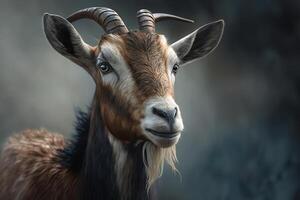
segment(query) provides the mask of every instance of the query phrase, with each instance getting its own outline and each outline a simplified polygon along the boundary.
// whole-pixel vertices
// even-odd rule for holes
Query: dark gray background
[[[147,8],[154,12],[166,12],[194,19],[195,25],[173,22],[163,22],[158,25],[157,31],[166,35],[170,44],[203,24],[222,18],[226,21],[226,25],[223,39],[216,51],[208,57],[183,68],[179,71],[176,81],[176,94],[177,102],[182,108],[185,130],[178,145],[179,169],[183,178],[173,176],[167,168],[160,182],[160,199],[243,200],[300,200],[300,164],[299,137],[300,107],[299,102],[300,76],[299,61],[300,46],[300,2],[295,0],[259,0],[247,1],[229,0],[225,1],[209,0],[167,0],[163,1],[153,0],[100,1],[88,0],[83,1],[51,0],[46,1],[28,0],[24,1],[12,0],[1,0],[0,5],[0,145],[11,134],[26,128],[44,128],[69,135],[73,131],[74,107],[86,108],[89,104],[94,90],[92,79],[79,67],[62,57],[49,46],[43,34],[42,25],[42,13],[47,12],[66,16],[76,10],[92,6],[101,6],[110,7],[119,13],[130,29],[137,29],[135,14],[138,9]],[[86,41],[91,44],[96,44],[103,31],[94,23],[86,19],[74,24]]]

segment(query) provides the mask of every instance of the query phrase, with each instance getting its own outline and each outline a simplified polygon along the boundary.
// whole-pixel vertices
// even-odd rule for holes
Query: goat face
[[[174,83],[176,73],[179,67],[189,62],[206,55],[212,51],[218,44],[222,34],[224,24],[222,20],[201,27],[192,33],[171,45],[168,44],[164,36],[158,34],[153,31],[127,31],[127,28],[121,27],[126,30],[118,33],[112,32],[104,35],[96,47],[92,47],[83,42],[80,36],[70,22],[59,16],[46,14],[44,17],[44,28],[47,38],[50,43],[58,52],[84,68],[93,78],[96,84],[96,95],[99,106],[107,128],[111,134],[123,141],[128,141],[149,140],[159,147],[168,147],[178,143],[183,126],[180,110],[174,99]]]
[[[173,96],[174,93],[173,86],[175,79],[175,75],[178,65],[178,59],[175,52],[168,44],[164,36],[153,33],[135,31],[137,32],[130,32],[120,35],[108,35],[102,38],[98,48],[100,49],[97,58],[97,65],[101,73],[100,94],[103,98],[101,101],[104,117],[110,132],[125,140],[132,137],[152,140],[154,144],[161,146],[169,146],[177,142],[183,129],[183,125],[179,108],[175,102]],[[107,99],[112,95],[115,100]]]

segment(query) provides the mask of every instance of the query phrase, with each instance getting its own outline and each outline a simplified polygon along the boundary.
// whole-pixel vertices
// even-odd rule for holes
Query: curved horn
[[[92,8],[88,8],[80,10],[74,13],[67,18],[68,22],[73,22],[80,19],[87,18],[95,21],[96,22],[104,29],[106,33],[114,33],[118,34],[122,33],[126,33],[129,31],[128,30],[121,18],[115,11],[109,8],[101,7],[90,7]]]
[[[180,21],[185,22],[192,23],[195,21],[177,16],[169,14],[161,13],[154,13],[152,14],[149,10],[143,9],[142,9],[137,12],[137,16],[139,25],[139,29],[142,31],[151,32],[155,32],[155,22],[157,22],[165,20],[169,20],[171,19]]]

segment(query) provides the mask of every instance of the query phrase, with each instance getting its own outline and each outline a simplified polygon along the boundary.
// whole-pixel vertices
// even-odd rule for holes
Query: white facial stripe
[[[175,77],[173,73],[172,75],[172,70],[174,65],[177,63],[179,63],[179,59],[177,55],[173,49],[174,48],[168,47],[168,63],[169,71],[168,69],[169,76],[173,84],[174,84],[175,80]]]
[[[177,55],[173,49],[173,48],[170,47],[168,48],[169,62],[168,61],[169,65],[173,65],[172,66],[179,61],[179,59]]]
[[[160,35],[160,41],[162,46],[168,46],[168,43],[166,37],[164,35]]]
[[[178,59],[177,55],[173,49],[173,48],[168,45],[167,40],[165,37],[166,36],[160,35],[160,41],[163,47],[164,46],[166,47],[168,52],[167,51],[168,57],[168,66],[172,66],[179,61],[179,57]]]
[[[123,69],[127,68],[127,65],[121,54],[119,50],[115,45],[108,42],[104,42],[101,46],[101,51],[99,55],[100,60],[101,59],[105,59],[113,66],[115,70],[119,72],[120,71],[125,70]]]
[[[173,84],[174,84],[175,80],[175,77],[173,73],[172,75],[172,71],[174,64],[175,64],[179,62],[179,58],[178,58],[176,53],[175,52],[172,47],[169,46],[166,38],[164,37],[166,36],[160,35],[161,44],[167,48],[167,52],[168,58],[167,57],[168,73],[169,77]]]
[[[104,42],[101,46],[101,51],[98,57],[100,59],[105,60],[110,63],[110,64],[114,70],[114,72],[108,73],[103,75],[103,80],[104,84],[108,84],[113,85],[117,84],[120,90],[121,90],[125,93],[131,93],[133,89],[134,85],[134,83],[129,67],[120,52],[118,48],[114,45],[108,42]],[[129,96],[131,95],[127,95],[125,96]]]

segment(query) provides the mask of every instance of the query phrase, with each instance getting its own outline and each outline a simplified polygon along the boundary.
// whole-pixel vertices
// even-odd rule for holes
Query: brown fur
[[[143,115],[142,109],[138,105],[134,105],[125,98],[122,94],[120,90],[111,88],[110,86],[102,86],[100,98],[101,98],[100,103],[101,101],[101,108],[104,120],[107,127],[114,136],[123,141],[132,141],[142,137],[140,128],[139,124],[139,120]]]
[[[17,199],[28,200],[66,199],[75,199],[73,190],[76,188],[76,179],[70,172],[59,164],[56,154],[57,150],[62,149],[66,146],[63,136],[41,129],[39,130],[26,130],[10,138],[4,147],[0,160],[0,200],[13,200]]]
[[[155,33],[141,32],[130,32],[130,33],[122,35],[125,45],[123,48],[123,56],[129,64],[132,74],[137,86],[138,90],[136,91],[140,96],[139,100],[140,98],[143,102],[146,98],[153,96],[164,96],[172,93],[173,87],[169,78],[167,70],[167,62],[168,58],[167,51],[167,44],[162,43],[162,36]]]

